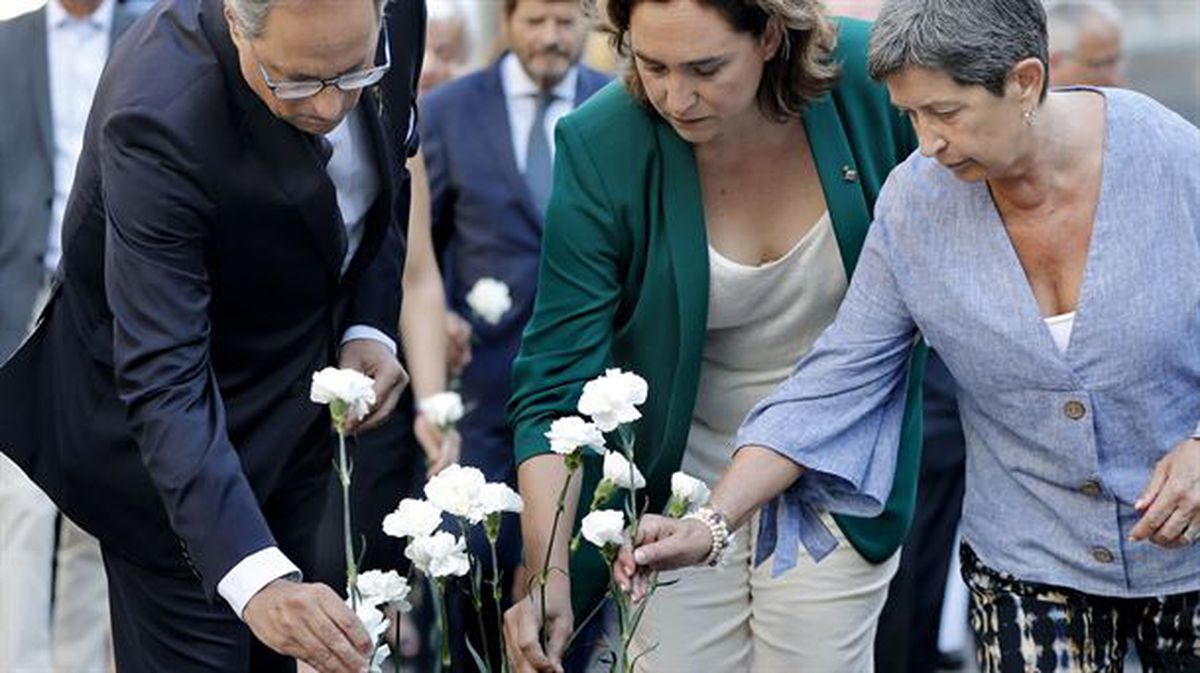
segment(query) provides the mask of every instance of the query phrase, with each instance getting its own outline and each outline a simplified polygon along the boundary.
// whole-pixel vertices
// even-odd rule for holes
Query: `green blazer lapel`
[[[850,277],[856,265],[871,219],[861,184],[861,174],[851,151],[848,139],[832,97],[826,95],[810,104],[804,113],[803,121],[822,186],[846,273]]]
[[[664,123],[657,122],[654,129],[661,152],[662,201],[659,205],[670,257],[669,262],[676,291],[679,332],[671,403],[665,429],[665,446],[672,447],[672,455],[659,454],[657,458],[678,466],[684,449],[698,387],[707,321],[709,274],[707,239],[699,178],[692,147]]]

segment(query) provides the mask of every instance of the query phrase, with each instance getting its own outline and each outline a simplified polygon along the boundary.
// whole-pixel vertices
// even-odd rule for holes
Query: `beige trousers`
[[[660,575],[662,581],[680,580],[659,590],[652,598],[634,640],[632,654],[645,653],[637,665],[638,673],[672,673],[693,671],[775,673],[870,673],[874,670],[873,641],[889,583],[899,564],[899,553],[878,566],[865,561],[849,544],[829,517],[824,519],[839,540],[838,548],[818,565],[801,549],[796,567],[777,578],[771,578],[772,558],[756,568],[752,566],[753,539],[758,517],[735,537],[735,547],[726,565],[719,568],[691,568]]]

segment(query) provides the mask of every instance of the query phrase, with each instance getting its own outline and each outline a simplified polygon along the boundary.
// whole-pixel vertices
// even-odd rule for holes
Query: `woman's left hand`
[[[1135,505],[1136,510],[1143,512],[1143,516],[1131,532],[1131,541],[1150,540],[1160,546],[1173,549],[1184,547],[1200,539],[1200,440],[1189,438],[1180,443],[1156,465],[1149,482]]]

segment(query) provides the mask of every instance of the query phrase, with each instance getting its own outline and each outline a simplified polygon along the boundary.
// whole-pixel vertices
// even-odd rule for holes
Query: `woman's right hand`
[[[711,529],[700,520],[689,518],[679,519],[649,514],[640,518],[637,536],[632,545],[624,544],[613,566],[613,578],[624,591],[631,593],[634,600],[639,601],[644,597],[647,587],[646,580],[650,571],[671,570],[702,563],[712,550],[713,538]]]
[[[504,621],[505,641],[513,673],[564,673],[562,658],[574,627],[569,580],[557,572],[548,577],[545,591],[547,646],[543,651],[540,635],[542,622],[541,601],[542,592],[535,582],[529,588],[528,595],[518,601],[506,611]]]

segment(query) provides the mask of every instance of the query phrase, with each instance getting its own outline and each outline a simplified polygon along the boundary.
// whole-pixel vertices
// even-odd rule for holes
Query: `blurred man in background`
[[[420,82],[420,93],[424,94],[440,84],[465,74],[469,63],[471,48],[467,19],[460,0],[427,0],[428,17],[424,59]]]
[[[541,246],[542,216],[550,192],[554,124],[604,85],[608,78],[579,64],[588,30],[583,10],[575,0],[503,0],[503,26],[508,49],[491,67],[441,86],[422,100],[419,122],[430,178],[433,234],[440,255],[454,328],[450,329],[452,361],[469,349],[474,353],[462,372],[461,393],[471,411],[458,426],[462,436],[462,463],[482,469],[488,480],[515,483],[511,432],[504,416],[509,393],[509,370],[533,304]],[[493,324],[471,313],[465,297],[480,278],[497,278],[509,287],[513,307]],[[520,556],[518,522],[512,516],[502,526],[499,564],[506,577],[511,578]],[[475,621],[465,599],[451,606],[452,634],[462,634]],[[481,535],[470,543],[480,559],[489,557]],[[491,633],[488,645],[493,661],[499,661],[498,634]],[[495,624],[497,616],[491,615],[484,623]],[[480,638],[472,632],[470,637],[477,646]]]
[[[0,362],[16,348],[43,303],[60,258],[62,222],[93,96],[111,46],[146,4],[113,0],[52,0],[37,10],[0,23],[0,88],[7,93],[0,109],[0,277]],[[107,671],[109,659],[108,599],[99,547],[96,540],[59,514],[47,496],[5,457],[0,456],[0,670],[9,673]]]
[[[1049,73],[1051,86],[1084,85],[1116,87],[1125,85],[1123,68],[1124,56],[1120,13],[1114,5],[1106,0],[1060,0],[1047,3],[1047,28],[1049,40]]]

